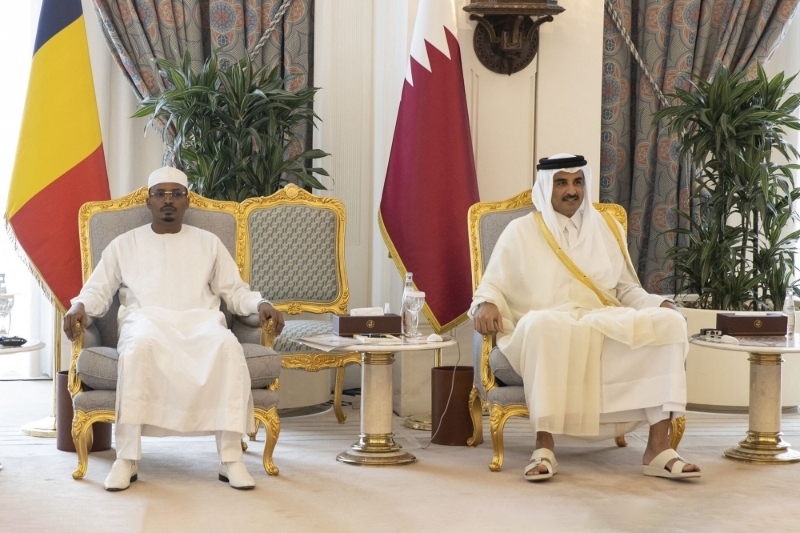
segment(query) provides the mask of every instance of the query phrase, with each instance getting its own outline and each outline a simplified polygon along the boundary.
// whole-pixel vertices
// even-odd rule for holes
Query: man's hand
[[[65,315],[63,321],[63,330],[70,341],[75,341],[78,336],[86,329],[86,324],[88,316],[85,311],[84,304],[82,303],[75,303],[68,311]]]
[[[284,327],[284,320],[281,313],[268,303],[264,302],[259,305],[258,310],[260,321],[262,327],[266,326],[269,320],[272,319],[275,325],[275,336],[279,335]]]
[[[496,305],[488,302],[483,302],[479,307],[473,318],[475,330],[484,335],[494,334],[498,332],[504,332],[502,322],[502,317]]]

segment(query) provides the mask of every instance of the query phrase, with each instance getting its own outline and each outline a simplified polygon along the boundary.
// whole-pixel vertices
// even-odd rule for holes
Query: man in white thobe
[[[117,457],[105,482],[106,490],[124,490],[138,478],[138,462],[141,458],[141,436],[192,435],[215,434],[220,459],[219,478],[237,489],[253,489],[254,483],[242,460],[241,436],[254,428],[251,382],[241,345],[227,327],[219,305],[222,298],[232,313],[242,315],[258,312],[263,325],[272,318],[278,334],[283,326],[282,316],[272,305],[242,281],[233,258],[215,234],[181,223],[189,205],[187,176],[176,168],[164,167],[153,172],[148,179],[149,194],[147,205],[153,216],[152,223],[127,232],[114,239],[103,252],[101,259],[64,318],[64,330],[72,341],[86,325],[87,316],[102,316],[107,312],[115,293],[119,292],[119,353],[115,435]]]
[[[523,476],[532,482],[548,479],[557,472],[553,434],[594,437],[622,435],[646,421],[651,428],[643,460],[643,474],[671,478],[700,476],[699,467],[685,462],[667,445],[671,419],[684,414],[686,401],[685,357],[688,347],[685,321],[672,302],[642,289],[629,258],[620,223],[596,210],[590,201],[591,173],[583,156],[562,154],[540,160],[533,192],[534,213],[512,221],[499,237],[469,311],[480,334],[497,334],[497,345],[522,379],[532,427],[536,438],[536,448]]]

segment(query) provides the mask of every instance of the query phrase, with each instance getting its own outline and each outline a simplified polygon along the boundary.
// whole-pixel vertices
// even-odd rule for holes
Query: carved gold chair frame
[[[349,289],[345,265],[345,241],[346,211],[343,202],[336,198],[314,195],[293,184],[289,184],[269,197],[251,198],[242,202],[242,222],[246,225],[252,212],[262,208],[286,205],[302,205],[333,212],[337,221],[335,238],[338,292],[331,301],[324,302],[296,300],[272,302],[276,309],[293,316],[305,312],[317,314],[331,313],[344,314],[348,313]],[[345,375],[345,367],[351,363],[361,364],[361,354],[357,352],[315,354],[299,353],[282,354],[282,367],[289,369],[301,369],[311,372],[315,372],[325,369],[335,369],[334,399],[333,404],[335,415],[341,425],[347,418],[342,408],[342,393]],[[262,342],[266,347],[273,348],[275,343],[274,329],[270,329],[263,331]],[[244,231],[244,257],[250,257],[251,253],[249,232]],[[243,261],[244,266],[243,279],[249,283],[251,273],[249,261]]]
[[[483,442],[482,417],[484,410],[488,410],[490,431],[493,449],[493,458],[489,468],[494,472],[501,470],[504,458],[503,430],[508,419],[514,416],[529,416],[529,410],[525,404],[516,404],[505,406],[489,403],[486,398],[482,398],[478,388],[474,385],[469,398],[469,407],[473,423],[474,432],[467,442],[469,446],[477,446]],[[519,209],[533,206],[530,188],[518,195],[506,200],[494,202],[481,202],[473,205],[470,209],[468,215],[473,291],[476,290],[482,278],[484,260],[481,249],[480,219],[488,214]],[[490,354],[495,345],[494,335],[484,335],[481,342],[480,375],[481,383],[486,393],[499,386],[490,365]],[[627,215],[623,207],[616,204],[594,203],[595,208],[613,215],[627,232]],[[670,437],[670,447],[677,449],[685,429],[685,416],[673,420]],[[620,447],[628,446],[624,436],[615,437],[616,444]]]
[[[83,205],[79,212],[79,233],[82,267],[82,276],[84,284],[93,272],[92,248],[89,232],[90,222],[93,216],[102,212],[119,211],[146,204],[148,193],[147,187],[143,187],[128,195],[114,200],[91,202]],[[88,465],[88,457],[93,438],[92,425],[96,422],[115,422],[115,412],[111,410],[94,410],[87,412],[75,409],[72,426],[72,436],[78,457],[78,467],[72,476],[77,480],[84,478]],[[244,236],[246,232],[243,227],[242,206],[235,202],[212,200],[190,192],[189,196],[190,208],[228,213],[234,216],[237,223],[234,259],[242,276],[245,270]],[[257,424],[263,424],[267,434],[263,456],[263,465],[268,474],[276,476],[280,470],[274,465],[272,457],[280,432],[280,422],[276,407],[265,409],[254,407],[254,416]],[[84,337],[82,333],[73,343],[68,378],[68,388],[72,398],[84,391],[83,385],[77,373],[77,360],[84,346]],[[276,392],[280,382],[277,378],[268,388]],[[262,329],[262,337],[271,326]],[[247,449],[246,443],[242,442],[243,451]]]

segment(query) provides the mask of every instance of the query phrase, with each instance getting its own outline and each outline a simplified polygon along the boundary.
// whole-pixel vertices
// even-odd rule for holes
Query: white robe
[[[685,321],[677,312],[659,307],[665,298],[649,294],[639,286],[609,228],[602,224],[602,242],[609,260],[609,269],[604,275],[616,280],[606,295],[620,303],[622,307],[604,307],[593,292],[571,274],[548,245],[533,216],[529,215],[511,222],[499,238],[473,300],[473,311],[478,303],[489,302],[497,305],[503,317],[504,333],[497,336],[497,344],[523,381],[533,430],[570,435],[600,435],[600,422],[621,423],[653,418],[654,411],[681,415],[686,403],[684,360],[688,348]],[[626,428],[619,428],[614,434],[623,434]]]
[[[119,289],[119,372],[117,389],[116,420],[118,424],[142,424],[144,435],[209,434],[215,431],[249,432],[254,426],[250,378],[241,345],[226,326],[224,316],[219,308],[222,297],[231,313],[245,315],[256,312],[261,296],[241,280],[238,269],[230,254],[216,235],[186,224],[177,234],[157,234],[147,225],[122,234],[111,242],[81,292],[71,303],[83,303],[88,316],[103,316],[107,311],[114,295]]]

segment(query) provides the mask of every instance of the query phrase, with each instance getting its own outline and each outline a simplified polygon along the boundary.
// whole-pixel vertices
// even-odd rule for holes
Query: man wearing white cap
[[[497,334],[497,345],[523,380],[532,428],[536,438],[535,451],[523,474],[528,481],[545,481],[557,472],[553,433],[597,438],[623,435],[645,421],[651,427],[643,459],[643,474],[671,478],[699,477],[700,468],[683,460],[667,446],[670,420],[684,414],[686,402],[685,356],[688,348],[686,324],[673,302],[642,290],[629,257],[622,228],[613,218],[597,211],[590,200],[591,172],[584,157],[562,154],[540,160],[533,192],[534,213],[511,221],[498,240],[469,311],[480,334]]]
[[[119,291],[119,372],[117,389],[115,434],[117,457],[105,482],[106,490],[125,490],[138,476],[137,461],[141,459],[141,436],[192,435],[215,434],[220,461],[219,477],[236,489],[251,489],[255,485],[242,460],[241,437],[254,426],[250,378],[241,345],[227,328],[220,307],[220,298],[234,314],[244,315],[259,312],[262,324],[273,318],[277,334],[283,327],[282,316],[273,306],[241,280],[236,264],[219,238],[211,233],[182,223],[189,205],[187,176],[178,169],[164,166],[149,176],[147,205],[152,214],[152,223],[129,231],[114,239],[103,252],[101,259],[64,318],[64,331],[72,341],[85,326],[87,316],[102,316],[108,311],[114,294]]]

